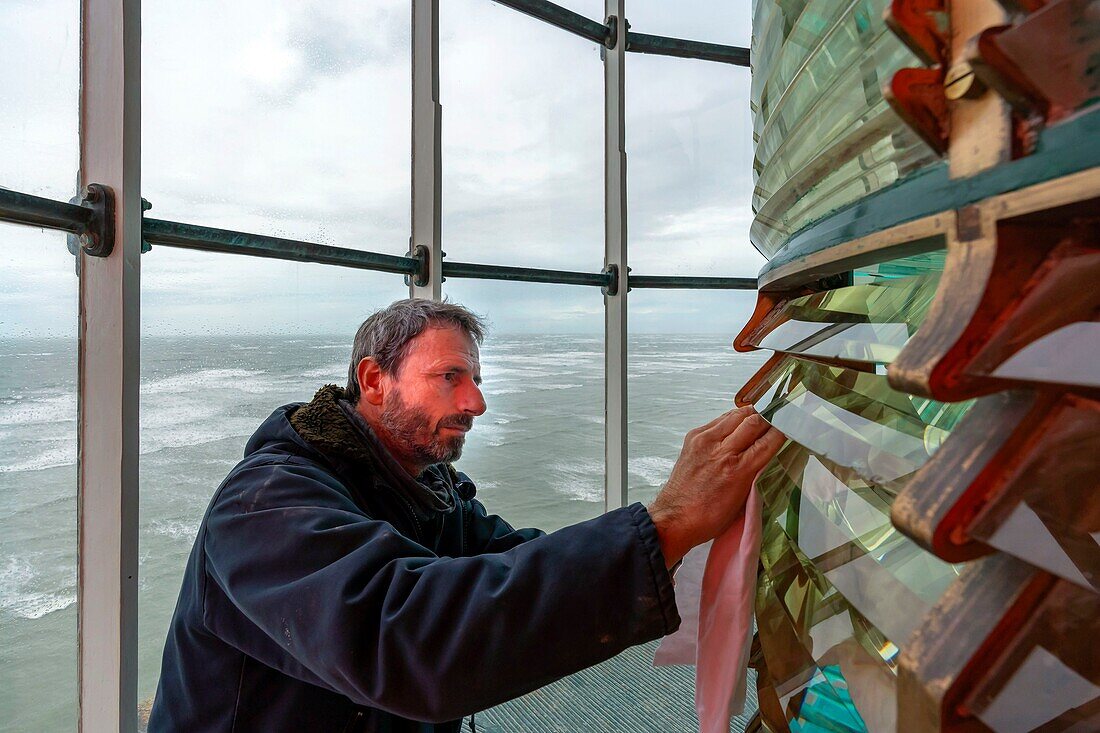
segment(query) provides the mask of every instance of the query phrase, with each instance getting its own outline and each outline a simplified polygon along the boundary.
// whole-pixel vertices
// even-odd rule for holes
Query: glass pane
[[[713,2],[709,0],[682,0],[672,4],[664,0],[630,0],[625,9],[633,31],[642,33],[675,37],[743,47],[748,47],[750,40],[751,14],[749,2]],[[748,69],[741,69],[747,77]]]
[[[298,1],[224,3],[205,0],[188,3],[149,3],[142,9],[143,196],[153,203],[152,217],[299,239],[317,243],[402,254],[408,250],[410,185],[410,3],[406,0],[388,0],[374,3]]]
[[[39,0],[35,2],[0,2],[0,105],[0,187],[67,201],[74,194],[78,168],[80,2],[76,0]]]
[[[459,467],[478,485],[478,496],[492,512],[500,515],[515,527],[530,526],[549,531],[601,514],[604,506],[604,361],[602,296],[596,287],[540,285],[451,280],[444,284],[446,296],[487,318],[492,328],[481,350],[483,386],[488,411],[476,420]]]
[[[77,485],[76,456],[77,430],[77,284],[73,257],[67,252],[65,234],[0,224],[0,376],[0,702],[0,729],[18,731],[76,730],[77,718]]]
[[[856,609],[899,644],[908,638],[918,620],[937,601],[957,574],[953,567],[931,556],[893,528],[889,516],[894,493],[816,455],[796,443],[789,443],[756,482],[766,505],[765,518],[778,522],[801,551]]]
[[[792,299],[778,308],[747,342],[759,347],[778,351],[854,361],[888,364],[895,358],[922,322],[935,294],[940,276],[939,272],[913,277],[884,280],[865,285],[846,287]]]
[[[628,347],[629,481],[631,501],[649,502],[663,486],[680,451],[686,432],[707,422],[733,407],[733,394],[762,366],[768,356],[762,352],[738,353],[731,346],[737,327],[752,311],[754,293],[714,291],[679,291],[671,293],[633,290],[629,295],[630,334]]]
[[[863,0],[848,4],[822,0],[794,3],[757,0],[754,19],[752,97],[756,185],[752,200],[756,218],[752,228],[752,243],[770,258],[792,233],[836,209],[891,184],[919,168],[940,160],[891,110],[880,90],[898,68],[921,64],[882,21],[887,0]]]
[[[634,54],[628,56],[626,75],[626,110],[628,169],[628,231],[631,269],[637,274],[660,274],[734,276],[755,276],[764,261],[746,245],[752,216],[750,207],[752,146],[750,123],[745,104],[749,91],[749,75],[746,69],[718,63]]]
[[[374,310],[408,294],[400,276],[338,268],[156,247],[143,257],[141,401],[141,496],[139,618],[139,701],[143,715],[147,715],[156,688],[167,628],[180,590],[181,577],[202,516],[216,488],[242,456],[246,440],[275,408],[291,402],[309,401],[322,384],[346,385],[352,341],[359,324]]]
[[[443,247],[451,260],[599,272],[603,266],[604,235],[603,220],[603,73],[599,46],[487,0],[451,0],[440,4],[440,99],[443,109]]]
[[[764,569],[757,586],[756,614],[760,644],[767,661],[766,685],[772,688],[773,705],[765,705],[763,690],[761,709],[778,709],[793,732],[822,730],[858,733],[895,730],[896,718],[895,702],[897,647],[875,627],[797,550],[776,522],[766,522],[760,558]]]
[[[758,411],[789,438],[840,466],[851,469],[866,480],[897,488],[934,453],[973,402],[943,403],[893,390],[882,375],[786,356],[779,359],[748,395]]]

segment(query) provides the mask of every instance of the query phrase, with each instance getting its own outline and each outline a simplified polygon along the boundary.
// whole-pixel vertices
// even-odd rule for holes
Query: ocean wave
[[[252,393],[262,394],[268,391],[273,383],[270,377],[260,381],[255,378],[267,375],[266,371],[236,368],[217,368],[193,371],[162,378],[156,381],[143,383],[140,390],[143,395],[174,393],[194,393],[204,389],[232,389]]]
[[[647,487],[661,487],[668,478],[675,463],[673,459],[657,456],[643,456],[645,457],[631,458],[628,462],[628,471],[638,477]]]
[[[197,533],[199,526],[199,521],[166,520],[156,519],[151,522],[149,526],[150,531],[155,534],[177,540],[185,540],[189,542],[193,541]]]
[[[42,451],[11,464],[0,464],[0,473],[10,473],[36,471],[61,466],[76,465],[76,439],[74,435],[69,443]]]
[[[170,448],[185,448],[204,445],[232,438],[247,438],[254,432],[260,421],[249,421],[247,425],[242,423],[232,427],[223,425],[219,430],[211,430],[212,423],[201,423],[191,426],[175,426],[170,429],[158,429],[144,426],[140,442],[140,454],[144,455]]]
[[[30,564],[20,558],[10,557],[7,563],[0,572],[0,609],[20,618],[31,620],[40,618],[50,613],[64,609],[76,603],[75,588],[67,588],[59,592],[43,592],[34,590],[35,586],[41,584],[41,580]]]
[[[499,447],[511,442],[506,438],[510,432],[509,428],[504,427],[505,423],[488,423],[481,421],[477,421],[470,435],[473,440],[477,442],[482,442],[492,447]]]
[[[482,388],[483,394],[492,396],[496,396],[518,394],[522,394],[528,391],[524,388],[510,387],[503,387],[491,388]]]
[[[75,422],[77,418],[77,401],[75,393],[53,393],[31,392],[11,400],[4,400],[0,405],[0,425],[11,426],[39,425],[66,422]]]
[[[602,460],[592,459],[581,459],[573,462],[560,461],[551,465],[551,482],[554,490],[568,498],[591,502],[602,501],[604,497],[604,464]]]
[[[336,381],[343,383],[347,376],[348,367],[348,363],[344,362],[337,362],[337,363],[304,371],[294,376],[303,380],[323,380]]]

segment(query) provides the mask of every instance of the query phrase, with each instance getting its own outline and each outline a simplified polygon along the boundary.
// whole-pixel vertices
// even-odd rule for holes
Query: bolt
[[[985,90],[985,86],[976,76],[970,64],[964,61],[957,64],[950,68],[945,77],[944,84],[944,92],[946,97],[951,100],[958,100],[963,98],[972,99],[978,98]]]
[[[78,239],[82,248],[86,250],[94,250],[98,245],[98,235],[91,232],[86,232],[79,235]]]

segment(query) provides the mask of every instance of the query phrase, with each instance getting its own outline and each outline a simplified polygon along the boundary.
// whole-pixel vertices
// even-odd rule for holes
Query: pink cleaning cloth
[[[747,666],[753,633],[753,610],[761,537],[761,500],[754,484],[750,491],[744,512],[725,532],[713,541],[690,551],[676,575],[676,600],[681,619],[681,627],[662,641],[654,656],[654,666],[694,664],[696,668],[695,704],[701,733],[728,733],[730,717],[743,711],[747,682]]]

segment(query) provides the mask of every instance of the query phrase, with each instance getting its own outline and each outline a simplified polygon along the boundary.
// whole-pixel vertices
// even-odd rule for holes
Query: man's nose
[[[482,415],[486,410],[486,403],[480,388],[476,383],[471,380],[467,384],[465,389],[461,391],[459,408],[462,412],[476,416]]]

